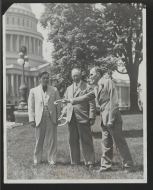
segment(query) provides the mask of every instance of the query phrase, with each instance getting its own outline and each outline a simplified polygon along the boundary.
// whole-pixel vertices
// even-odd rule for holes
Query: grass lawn
[[[123,132],[127,142],[133,158],[136,169],[136,173],[126,173],[121,167],[121,159],[119,154],[114,147],[114,151],[113,166],[116,171],[107,172],[99,174],[97,172],[100,166],[100,159],[102,154],[101,145],[101,141],[100,116],[97,116],[96,122],[92,128],[92,132],[94,144],[96,164],[95,165],[95,169],[91,171],[86,168],[83,163],[83,156],[81,150],[81,165],[77,167],[75,166],[71,167],[70,162],[69,150],[68,141],[68,130],[67,126],[58,127],[58,143],[57,147],[58,151],[57,163],[57,167],[53,168],[49,168],[46,158],[46,143],[44,144],[43,163],[35,168],[34,169],[32,165],[33,161],[33,154],[35,143],[34,129],[28,125],[17,127],[13,129],[7,128],[7,180],[20,179],[24,180],[29,179],[143,179],[143,114],[137,114],[135,115],[123,115],[123,122],[124,120],[123,128]]]

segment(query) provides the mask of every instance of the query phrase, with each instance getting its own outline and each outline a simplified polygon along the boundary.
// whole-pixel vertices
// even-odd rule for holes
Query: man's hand
[[[63,118],[65,114],[63,112],[58,119],[58,120]]]
[[[30,122],[30,126],[34,128],[36,127],[36,125],[35,121],[31,121],[33,122]]]
[[[95,119],[90,118],[90,126],[94,125],[95,121]]]
[[[108,128],[112,128],[113,127],[113,123],[109,122],[108,121],[107,126]]]
[[[71,103],[70,99],[64,99],[63,98],[62,103]]]

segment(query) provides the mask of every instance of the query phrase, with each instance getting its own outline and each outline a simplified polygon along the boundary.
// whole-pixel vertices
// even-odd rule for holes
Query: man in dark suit
[[[96,116],[96,108],[95,101],[94,99],[90,101],[83,102],[80,104],[75,105],[69,104],[63,109],[63,113],[62,116],[66,114],[67,113],[68,124],[69,134],[69,142],[70,152],[71,164],[78,165],[80,162],[80,151],[79,138],[81,143],[84,159],[85,165],[88,165],[90,169],[92,168],[95,161],[94,149],[93,145],[93,141],[91,133],[91,128],[90,126],[94,124]],[[68,99],[75,97],[77,97],[87,93],[91,90],[91,86],[90,86],[81,80],[81,70],[76,68],[74,69],[73,69],[71,75],[72,73],[73,84],[68,87],[65,94],[65,98]]]
[[[113,154],[113,139],[119,151],[123,161],[123,164],[125,168],[128,172],[132,172],[135,171],[133,161],[127,144],[122,132],[122,120],[121,115],[119,111],[118,104],[118,98],[116,88],[112,80],[103,78],[103,72],[99,67],[95,67],[90,70],[90,75],[91,83],[96,85],[93,91],[81,96],[73,99],[69,97],[67,98],[69,99],[64,101],[73,105],[79,104],[83,102],[90,101],[95,98],[96,98],[100,106],[100,109],[102,121],[102,152],[101,163],[101,167],[99,171],[100,172],[106,171],[111,169]]]

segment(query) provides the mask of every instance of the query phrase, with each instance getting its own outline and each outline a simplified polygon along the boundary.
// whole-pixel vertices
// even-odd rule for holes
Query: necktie
[[[43,87],[44,94],[47,90],[47,87],[45,87],[47,86]]]
[[[75,83],[75,87],[73,95],[74,94],[75,96],[75,94],[78,89],[78,85],[79,84]]]

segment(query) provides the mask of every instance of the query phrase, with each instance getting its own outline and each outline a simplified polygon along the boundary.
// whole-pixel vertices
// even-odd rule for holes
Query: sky
[[[40,24],[38,21],[37,27],[37,31],[41,33],[42,34],[44,38],[43,45],[43,53],[44,59],[48,62],[52,62],[52,61],[51,54],[50,56],[52,49],[53,51],[53,47],[52,43],[46,41],[47,39],[47,30],[44,30],[43,27],[42,28]],[[37,19],[40,19],[41,14],[44,12],[44,8],[43,4],[39,3],[30,3],[31,5],[32,12],[34,13]]]
[[[44,59],[48,62],[52,62],[52,61],[51,54],[50,56],[52,49],[53,51],[53,47],[52,43],[46,41],[47,39],[47,31],[43,29],[39,23],[39,21],[37,27],[38,32],[39,32],[43,35],[44,39],[43,46],[43,53]],[[31,5],[32,11],[35,15],[37,19],[40,19],[41,14],[44,12],[44,8],[43,4],[39,3],[30,3]],[[129,78],[127,74],[119,74],[118,72],[114,72],[113,77],[113,78],[125,80],[129,80]],[[142,62],[139,67],[139,71],[138,82],[143,83],[143,65],[144,63]]]

